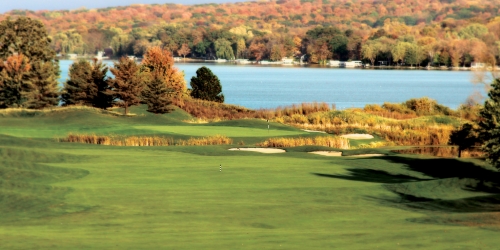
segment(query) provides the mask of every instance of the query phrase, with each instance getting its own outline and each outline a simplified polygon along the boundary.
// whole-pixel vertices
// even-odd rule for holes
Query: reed
[[[293,147],[310,145],[313,146],[323,146],[342,149],[349,149],[350,147],[349,140],[345,138],[340,137],[326,136],[319,136],[312,138],[301,137],[295,138],[271,138],[261,143],[256,144],[257,146],[264,147]]]
[[[131,137],[106,136],[91,134],[70,134],[65,138],[58,139],[62,142],[83,143],[90,144],[118,146],[173,146],[177,145],[182,146],[191,146],[214,145],[223,145],[232,144],[232,139],[224,136],[218,135],[200,138],[191,138],[187,140],[179,140],[175,141],[171,138],[160,137],[156,136],[129,136]]]
[[[320,103],[316,102],[312,103],[305,103],[290,105],[292,106],[279,107],[275,109],[266,109],[252,110],[239,106],[220,103],[190,98],[186,98],[180,107],[187,112],[198,119],[214,121],[215,120],[229,120],[249,118],[266,119],[273,119],[286,116],[301,115],[307,115],[318,112],[325,112],[335,110],[335,105],[330,106],[326,103]]]

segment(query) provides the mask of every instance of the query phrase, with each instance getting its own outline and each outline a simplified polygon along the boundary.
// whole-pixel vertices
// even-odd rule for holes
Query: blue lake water
[[[214,74],[218,76],[221,82],[226,103],[239,105],[253,109],[264,108],[272,108],[305,102],[324,102],[336,105],[338,109],[354,107],[362,107],[368,104],[381,104],[385,102],[399,103],[409,99],[427,96],[438,101],[439,103],[455,109],[473,93],[478,92],[485,95],[483,87],[471,83],[472,73],[468,71],[410,70],[341,69],[337,68],[284,66],[235,65],[208,63],[176,63],[176,67],[184,72],[188,87],[191,78],[199,67],[206,66],[212,70]],[[69,66],[74,62],[64,59],[61,63],[61,81],[67,79]],[[104,61],[111,66],[112,61]]]

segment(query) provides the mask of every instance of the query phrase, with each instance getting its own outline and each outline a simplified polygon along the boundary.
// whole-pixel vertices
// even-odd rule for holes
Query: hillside
[[[135,54],[141,56],[147,46],[158,45],[165,46],[180,56],[203,57],[219,57],[219,50],[231,50],[236,58],[265,59],[277,60],[284,56],[308,55],[314,63],[328,58],[341,59],[371,59],[361,50],[368,41],[385,37],[384,43],[410,42],[418,45],[429,62],[448,65],[469,64],[473,61],[492,61],[481,54],[490,54],[499,57],[500,0],[470,1],[390,0],[383,1],[282,0],[265,2],[246,2],[230,4],[179,5],[170,4],[136,5],[98,9],[81,9],[69,11],[29,11],[17,10],[2,14],[0,19],[22,15],[42,20],[52,36],[56,50],[61,53],[93,53],[111,47],[113,55]],[[321,55],[321,44],[315,44],[316,36],[305,33],[318,26],[335,27],[345,35],[334,40],[344,42],[339,45],[346,51],[342,51],[328,38],[326,42],[331,54]],[[465,47],[479,47],[480,53],[471,49],[459,51]],[[384,50],[376,55],[382,60]],[[398,62],[400,58],[385,58]],[[442,55],[438,60],[436,55]]]
[[[332,150],[324,147],[312,146],[289,148],[282,154],[265,154],[228,149],[236,147],[254,147],[253,143],[275,136],[306,136],[310,133],[273,122],[268,132],[265,121],[248,119],[201,124],[191,124],[183,121],[192,117],[180,110],[164,115],[148,114],[142,106],[131,110],[136,116],[126,117],[90,108],[67,108],[39,111],[6,110],[0,114],[0,228],[3,249],[43,248],[58,249],[157,249],[161,248],[184,249],[327,249],[331,248],[352,249],[380,248],[385,249],[446,249],[451,247],[476,248],[478,244],[492,250],[498,244],[499,216],[498,173],[486,167],[481,159],[458,159],[396,154],[390,148],[343,150],[344,156],[332,157],[310,154],[313,150]],[[69,132],[138,136],[152,134],[177,137],[204,136],[218,131],[232,137],[236,141],[232,145],[139,147],[112,146],[59,142],[55,139]],[[362,153],[376,153],[384,156],[358,157]]]

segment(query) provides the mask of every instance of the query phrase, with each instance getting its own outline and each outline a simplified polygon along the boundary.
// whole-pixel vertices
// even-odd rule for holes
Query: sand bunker
[[[314,151],[309,153],[316,154],[326,156],[342,156],[342,152],[334,151]]]
[[[382,156],[386,156],[383,154],[361,154],[357,155],[351,155],[347,157],[371,157]]]
[[[264,153],[285,153],[286,151],[282,149],[270,148],[232,148],[228,150],[235,151],[248,151]]]
[[[321,155],[326,156],[333,156],[338,157],[342,156],[342,152],[334,151],[312,151],[314,152],[309,152],[309,153]],[[343,156],[346,157],[371,157],[382,156],[386,156],[383,154],[358,154],[360,155],[355,155]]]
[[[373,139],[374,137],[372,135],[368,134],[348,134],[344,135],[341,135],[341,137],[349,139]]]
[[[304,129],[302,130],[307,132],[322,133],[327,133],[325,131],[321,131],[311,130]]]

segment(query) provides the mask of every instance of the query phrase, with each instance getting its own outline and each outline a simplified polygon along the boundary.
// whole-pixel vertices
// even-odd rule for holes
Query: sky
[[[246,0],[0,0],[0,13],[4,13],[8,11],[16,9],[41,10],[68,10],[77,9],[81,7],[84,7],[88,9],[97,8],[102,8],[116,6],[123,6],[140,3],[145,4],[150,4],[155,3],[159,4],[170,3],[185,4],[189,5],[191,4],[214,3],[241,2]]]

